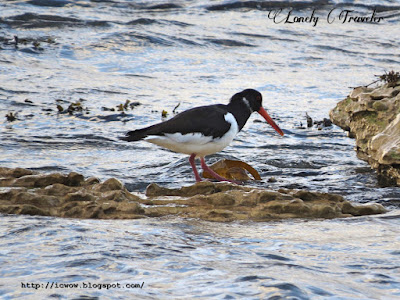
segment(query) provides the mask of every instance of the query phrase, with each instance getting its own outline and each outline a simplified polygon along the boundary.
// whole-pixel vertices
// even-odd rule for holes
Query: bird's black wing
[[[161,136],[167,133],[179,133],[183,134],[194,133],[201,133],[207,136],[211,136],[214,138],[222,137],[230,128],[231,124],[226,121],[224,117],[227,112],[226,105],[219,104],[215,105],[205,106],[193,108],[183,112],[164,122],[160,123],[141,129],[130,131],[122,139],[126,141],[138,141],[150,135],[159,135]]]

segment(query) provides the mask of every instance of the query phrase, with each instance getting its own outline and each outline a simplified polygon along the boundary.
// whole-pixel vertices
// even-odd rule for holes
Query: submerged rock
[[[334,124],[349,132],[350,137],[356,138],[356,148],[358,157],[368,162],[378,172],[380,181],[382,185],[400,185],[400,81],[391,82],[374,89],[366,87],[358,87],[354,89],[346,99],[338,103],[336,107],[330,112],[330,117]]]
[[[244,162],[237,160],[222,159],[211,165],[210,168],[214,171],[219,175],[225,178],[230,180],[245,181],[252,180],[252,178],[248,176],[248,173],[251,174],[254,180],[261,180],[259,173],[252,167],[248,164]],[[203,171],[202,175],[205,178],[213,179],[213,176],[206,171]]]
[[[266,221],[275,219],[294,218],[330,218],[377,214],[387,212],[382,205],[374,203],[361,205],[348,202],[341,195],[304,191],[283,189],[276,191],[226,183],[201,182],[196,184],[175,189],[161,187],[154,183],[149,185],[146,191],[146,195],[136,195],[128,191],[121,182],[114,178],[101,182],[93,177],[86,179],[81,175],[73,172],[67,175],[59,174],[38,174],[32,171],[20,168],[16,169],[0,168],[0,213],[11,214],[21,214],[78,218],[115,219],[129,219],[149,217],[158,217],[174,215],[182,217],[224,222],[238,220]]]

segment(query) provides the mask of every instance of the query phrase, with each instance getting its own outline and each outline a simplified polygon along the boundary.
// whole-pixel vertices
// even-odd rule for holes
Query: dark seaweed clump
[[[385,71],[385,74],[378,76],[381,81],[383,81],[389,85],[389,87],[395,87],[398,83],[399,80],[400,82],[400,73],[392,70],[387,73]]]
[[[368,87],[373,84],[378,83],[376,82],[382,81],[387,84],[388,84],[388,87],[394,87],[400,84],[399,82],[400,80],[400,73],[393,70],[392,70],[388,72],[384,71],[386,72],[382,75],[376,75],[374,76],[379,78],[378,79],[364,86],[364,87]]]

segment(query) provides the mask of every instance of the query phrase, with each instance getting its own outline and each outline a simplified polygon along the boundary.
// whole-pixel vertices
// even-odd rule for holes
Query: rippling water
[[[390,216],[354,218],[343,220],[317,221],[288,221],[264,223],[228,224],[218,224],[196,220],[166,219],[116,221],[82,220],[63,220],[48,218],[5,216],[0,226],[8,232],[1,236],[1,292],[4,297],[21,296],[31,299],[48,296],[57,299],[89,299],[87,297],[99,297],[103,299],[125,299],[129,298],[162,299],[214,298],[219,299],[392,299],[400,297],[399,266],[400,245],[399,214]],[[118,284],[122,287],[109,289],[83,288],[84,284]],[[53,282],[60,284],[79,284],[79,288],[49,288]],[[25,283],[44,284],[36,290],[21,286]],[[126,284],[143,284],[143,288],[126,288]]]
[[[356,202],[378,201],[397,211],[400,195],[398,188],[379,188],[376,176],[366,163],[356,158],[353,141],[338,127],[301,129],[307,113],[317,121],[325,118],[338,101],[346,97],[352,87],[372,82],[375,75],[400,67],[399,40],[400,1],[394,1],[205,1],[143,2],[125,1],[14,0],[0,2],[0,102],[1,120],[0,166],[23,167],[46,172],[80,172],[87,176],[117,177],[132,190],[143,191],[151,181],[170,186],[190,184],[194,180],[186,157],[144,143],[128,144],[115,139],[126,131],[161,121],[161,110],[172,111],[179,102],[178,112],[194,106],[227,102],[230,96],[245,88],[256,88],[263,93],[265,106],[287,135],[280,137],[255,114],[232,144],[220,153],[208,158],[211,163],[223,157],[243,160],[255,167],[264,180],[254,185],[276,189],[281,187],[306,189],[339,193]],[[24,217],[2,217],[1,260],[7,263],[0,268],[5,282],[0,281],[2,295],[34,297],[38,291],[17,288],[22,280],[70,282],[145,282],[145,287],[132,293],[148,298],[196,296],[223,298],[265,298],[277,296],[297,298],[399,298],[398,253],[398,214],[389,218],[368,218],[334,221],[297,221],[263,224],[237,224],[223,225],[197,221],[170,220],[112,221],[81,221]],[[86,295],[124,298],[133,291],[89,291],[63,290],[39,292],[56,297]],[[355,15],[371,15],[375,9],[384,20],[376,24],[342,23],[337,15],[344,10],[353,10]],[[292,16],[319,16],[319,23],[274,23],[269,14],[282,8],[281,16],[287,15],[293,6]],[[58,113],[57,104],[64,108],[79,101],[84,110],[72,113]],[[140,103],[122,114],[115,107],[127,101]],[[17,121],[7,122],[4,117],[8,112],[17,113]],[[336,21],[329,23],[327,17],[331,10]],[[277,183],[267,183],[268,177],[276,177]]]

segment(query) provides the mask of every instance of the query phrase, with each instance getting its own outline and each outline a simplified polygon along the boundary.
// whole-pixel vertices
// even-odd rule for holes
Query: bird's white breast
[[[152,143],[179,153],[184,153],[190,155],[194,153],[198,156],[203,157],[220,151],[230,144],[239,131],[238,125],[236,119],[230,112],[224,115],[225,120],[230,124],[230,128],[222,137],[213,139],[213,137],[204,135],[200,133],[190,133],[186,134],[176,133],[169,133],[162,136],[149,136],[145,138],[145,140]]]

